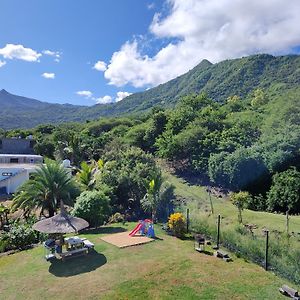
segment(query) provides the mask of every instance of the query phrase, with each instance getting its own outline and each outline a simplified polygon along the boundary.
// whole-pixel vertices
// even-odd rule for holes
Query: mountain
[[[134,94],[115,104],[97,105],[90,107],[70,105],[68,104],[52,104],[32,99],[11,94],[4,90],[0,91],[0,128],[8,129],[22,127],[30,128],[42,123],[59,123],[69,121],[84,121],[90,119],[96,119],[102,116],[116,116],[124,114],[140,113],[148,110],[157,105],[165,107],[173,107],[182,96],[192,93],[206,92],[210,97],[216,101],[225,101],[229,96],[236,95],[243,97],[247,97],[254,89],[261,88],[275,94],[280,93],[282,94],[288,91],[297,89],[300,82],[300,56],[297,55],[275,56],[264,54],[260,54],[237,59],[226,60],[219,63],[213,64],[206,60],[204,60],[190,71],[168,82],[143,92]],[[296,95],[299,95],[298,89]]]

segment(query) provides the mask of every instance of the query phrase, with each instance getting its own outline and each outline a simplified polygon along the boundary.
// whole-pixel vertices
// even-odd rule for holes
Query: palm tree
[[[13,209],[23,209],[25,214],[29,212],[33,209],[41,208],[41,214],[47,211],[49,217],[53,216],[56,211],[59,207],[61,201],[69,205],[73,205],[73,200],[79,193],[76,183],[72,177],[64,167],[56,162],[55,161],[47,160],[45,164],[40,166],[36,171],[32,179],[30,179],[20,186],[13,200]]]

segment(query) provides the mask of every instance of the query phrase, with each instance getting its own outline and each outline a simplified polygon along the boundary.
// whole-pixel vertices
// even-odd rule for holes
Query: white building
[[[27,180],[28,180],[31,173],[35,172],[36,167],[43,162],[43,157],[39,155],[14,154],[13,154],[0,154],[0,194],[10,194],[16,192],[17,188],[21,185]]]

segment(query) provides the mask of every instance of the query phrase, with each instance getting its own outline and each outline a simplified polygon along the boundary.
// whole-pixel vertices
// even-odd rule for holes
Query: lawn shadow
[[[97,228],[94,228],[85,230],[80,232],[82,234],[110,234],[123,232],[128,231],[125,228],[121,227],[101,227]]]
[[[102,254],[93,250],[85,256],[75,257],[65,261],[59,260],[54,260],[49,267],[49,272],[58,277],[68,277],[76,275],[93,271],[100,267],[104,265],[107,261],[106,257]]]
[[[152,239],[156,240],[163,241],[164,239],[156,236]]]

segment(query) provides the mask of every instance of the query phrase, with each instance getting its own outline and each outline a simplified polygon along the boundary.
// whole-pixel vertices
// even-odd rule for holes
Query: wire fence
[[[233,226],[229,220],[222,218],[219,232],[220,244],[229,250],[233,252],[238,256],[251,261],[283,277],[292,281],[297,284],[300,284],[300,237],[297,232],[288,235],[275,230],[262,230],[258,228],[250,228],[246,226],[240,225]],[[191,232],[204,234],[216,242],[218,235],[217,216],[204,216],[196,213],[190,213],[189,220]]]

